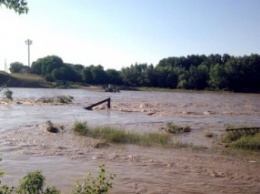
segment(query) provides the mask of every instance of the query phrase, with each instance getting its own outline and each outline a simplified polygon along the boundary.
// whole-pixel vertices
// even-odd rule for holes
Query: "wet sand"
[[[75,179],[79,178],[90,172],[96,174],[99,164],[105,164],[116,176],[115,183],[111,193],[145,193],[149,194],[156,193],[260,193],[260,154],[240,151],[228,151],[214,144],[215,139],[205,137],[205,133],[212,132],[218,137],[223,133],[226,122],[241,118],[241,123],[247,122],[254,127],[260,123],[256,118],[260,117],[260,110],[258,101],[250,100],[226,99],[221,102],[217,101],[196,100],[196,95],[192,101],[183,99],[178,104],[175,100],[166,98],[162,103],[153,98],[149,99],[149,103],[142,101],[122,99],[112,103],[112,110],[121,116],[127,116],[141,119],[120,123],[112,122],[111,125],[122,126],[127,130],[163,132],[162,127],[173,118],[179,118],[176,122],[182,125],[189,124],[192,128],[191,133],[185,135],[173,136],[173,140],[185,143],[192,143],[194,147],[184,148],[171,148],[143,147],[131,145],[111,145],[100,148],[95,148],[98,140],[78,136],[72,133],[71,128],[72,123],[68,123],[63,120],[54,124],[64,125],[64,130],[56,134],[47,132],[45,123],[23,125],[13,130],[6,130],[0,134],[0,152],[4,158],[0,164],[9,174],[0,180],[4,183],[8,183],[16,185],[20,178],[29,171],[41,169],[46,178],[48,183],[55,185],[65,193],[69,193],[74,184]],[[30,103],[28,99],[19,99],[23,106],[49,107],[45,104]],[[93,112],[102,114],[106,111],[102,106]],[[82,101],[77,101],[70,105],[65,106],[83,105]],[[3,110],[7,105],[0,105]],[[222,120],[226,115],[229,120]],[[89,121],[91,125],[99,124]],[[90,98],[89,103],[96,101]],[[63,105],[55,105],[58,107]]]

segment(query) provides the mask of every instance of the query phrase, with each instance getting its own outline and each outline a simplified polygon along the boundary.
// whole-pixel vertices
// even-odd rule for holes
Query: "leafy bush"
[[[60,191],[53,186],[49,186],[45,187],[45,178],[42,174],[41,171],[36,171],[34,172],[30,172],[20,180],[20,184],[19,184],[18,188],[11,187],[7,185],[0,186],[0,194],[15,194],[13,193],[22,194],[60,194]],[[107,176],[106,167],[105,165],[100,165],[99,168],[99,172],[98,177],[94,178],[92,174],[90,173],[89,172],[88,176],[76,181],[76,184],[74,190],[70,193],[75,194],[106,194],[112,188],[115,177],[115,174],[110,173],[108,178]],[[0,170],[0,177],[4,175],[4,171]],[[1,162],[1,158],[0,156],[0,160]],[[1,185],[1,181],[0,179],[0,183]]]
[[[45,182],[45,178],[41,173],[40,171],[36,171],[34,172],[30,172],[20,181],[20,185],[17,191],[18,194],[58,194],[61,192],[54,187],[46,187],[48,188],[44,189]]]
[[[0,187],[0,194],[11,194],[13,190],[13,188],[11,188],[7,185],[4,185]],[[0,177],[2,177],[5,173],[5,172],[0,169]],[[0,162],[2,159],[0,155],[0,157]],[[0,186],[1,184],[1,179],[0,181]]]
[[[110,174],[110,176],[108,178],[106,175],[106,166],[104,165],[100,165],[99,168],[99,173],[98,177],[94,178],[92,174],[90,173],[85,177],[77,181],[76,182],[75,188],[73,192],[71,193],[76,194],[106,194],[112,187],[115,176],[115,174]]]

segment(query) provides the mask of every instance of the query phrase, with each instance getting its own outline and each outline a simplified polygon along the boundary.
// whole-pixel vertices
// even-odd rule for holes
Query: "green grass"
[[[230,143],[229,146],[234,148],[238,148],[250,150],[256,150],[260,151],[260,133],[258,133],[254,135],[244,136],[243,136],[238,139],[237,140]]]
[[[78,121],[74,123],[73,130],[77,133],[81,135],[99,139],[101,139],[108,143],[125,144],[133,144],[145,146],[159,145],[160,146],[167,146],[171,145],[172,141],[171,140],[171,136],[168,134],[150,132],[152,133],[144,133],[142,134],[130,131],[128,131],[118,128],[114,128],[109,126],[93,127],[88,126],[86,122],[80,122]]]
[[[40,76],[35,74],[23,73],[13,73],[9,75],[13,76],[12,77],[24,80],[32,80],[37,81],[42,80],[44,79]]]
[[[8,84],[9,87],[28,87],[39,88],[37,87],[44,88],[48,88],[52,87],[51,84],[44,80],[41,76],[33,74],[25,73],[12,73],[14,74],[9,74],[11,78],[11,80]]]
[[[239,128],[239,129],[231,131],[228,131],[224,134],[223,134],[221,139],[223,143],[226,143],[226,146],[229,147],[242,149],[249,150],[260,151],[260,134],[259,130],[255,130],[258,128],[252,128],[252,130],[243,130],[243,128]]]

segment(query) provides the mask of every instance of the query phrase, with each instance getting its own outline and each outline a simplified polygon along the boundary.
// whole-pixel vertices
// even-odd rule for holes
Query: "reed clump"
[[[107,126],[90,127],[87,123],[88,122],[82,122],[76,121],[74,124],[73,129],[75,132],[81,135],[99,139],[101,139],[108,143],[125,144],[133,144],[145,146],[158,145],[163,146],[167,146],[171,144],[172,143],[170,134],[161,133],[157,133],[153,132],[140,134],[132,131],[129,131],[118,128]]]
[[[248,127],[245,127],[241,128],[237,128],[229,129],[231,128],[225,129],[228,131],[224,134],[223,134],[221,139],[223,143],[226,143],[226,146],[229,147],[243,149],[249,150],[260,151],[260,127],[251,127],[253,128]]]

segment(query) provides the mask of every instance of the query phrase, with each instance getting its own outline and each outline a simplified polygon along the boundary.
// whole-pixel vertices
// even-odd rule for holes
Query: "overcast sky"
[[[24,41],[29,38],[33,41],[31,47],[31,62],[48,55],[56,55],[62,58],[64,62],[88,66],[92,64],[96,65],[100,64],[106,69],[111,68],[119,70],[136,62],[156,65],[163,58],[174,56],[185,56],[193,54],[204,54],[208,55],[212,53],[236,55],[249,55],[253,53],[260,53],[260,0],[135,0],[28,0],[29,14],[20,15],[11,10],[7,10],[3,5],[0,9],[0,70],[4,70],[5,58],[8,64],[17,61],[27,65],[28,61],[27,48]]]

